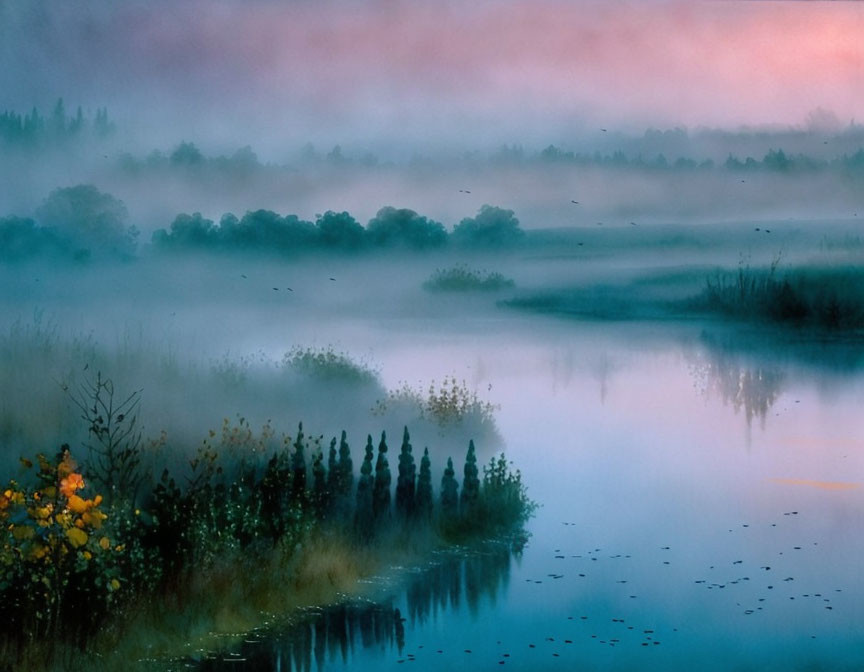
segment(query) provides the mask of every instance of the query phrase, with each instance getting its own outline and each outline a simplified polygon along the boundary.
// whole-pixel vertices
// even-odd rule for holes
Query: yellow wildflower
[[[91,504],[89,501],[85,500],[78,495],[72,494],[69,498],[68,503],[69,509],[75,513],[81,514],[86,512],[90,508]]]
[[[86,544],[88,540],[88,535],[82,530],[76,527],[73,527],[66,531],[66,535],[71,545],[75,548],[77,548]]]
[[[103,536],[99,541],[99,543],[100,547],[104,550],[108,550],[110,547],[110,541],[107,537]]]

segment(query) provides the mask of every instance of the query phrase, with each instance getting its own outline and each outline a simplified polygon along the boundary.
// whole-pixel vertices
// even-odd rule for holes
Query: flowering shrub
[[[66,618],[83,602],[91,615],[105,612],[122,585],[116,559],[125,549],[103,526],[108,517],[101,508],[102,496],[86,494],[87,485],[65,445],[53,460],[39,454],[34,484],[28,486],[12,479],[0,493],[0,602],[7,606],[1,626],[9,634],[33,638],[43,635],[61,635],[84,636],[87,619]],[[60,624],[77,624],[61,633]],[[34,467],[28,460],[21,461],[27,471]]]

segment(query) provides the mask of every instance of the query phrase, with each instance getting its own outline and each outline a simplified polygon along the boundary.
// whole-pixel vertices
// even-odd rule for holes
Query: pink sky
[[[260,131],[289,123],[297,134],[342,139],[449,134],[457,140],[498,136],[515,141],[603,126],[633,128],[682,125],[801,124],[817,106],[834,112],[842,124],[864,116],[864,2],[690,0],[686,1],[596,2],[589,0],[477,0],[473,2],[390,0],[367,2],[260,2],[106,3],[82,6],[43,4],[39,20],[27,20],[27,8],[0,27],[0,62],[11,57],[16,68],[0,68],[0,106],[61,92],[69,99],[141,110],[144,101],[166,118],[205,120],[209,128],[231,127],[240,119]]]

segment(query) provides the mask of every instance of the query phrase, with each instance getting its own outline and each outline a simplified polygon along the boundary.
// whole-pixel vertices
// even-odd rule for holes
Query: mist
[[[0,601],[11,606],[0,628],[0,671],[39,669],[219,668],[388,669],[406,661],[428,670],[512,663],[521,669],[860,669],[863,448],[859,430],[864,381],[864,3],[503,0],[425,4],[412,0],[21,3],[0,0]]]

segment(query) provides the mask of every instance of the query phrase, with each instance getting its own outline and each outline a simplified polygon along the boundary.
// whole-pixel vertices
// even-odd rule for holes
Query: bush
[[[498,291],[514,287],[514,281],[496,272],[474,271],[463,265],[447,269],[437,269],[423,285],[424,290],[437,292]]]
[[[331,345],[326,348],[305,348],[295,347],[285,354],[282,361],[282,365],[308,377],[326,381],[338,381],[348,383],[361,384],[378,383],[378,373],[364,363],[355,362],[349,355],[343,352],[336,352]]]

